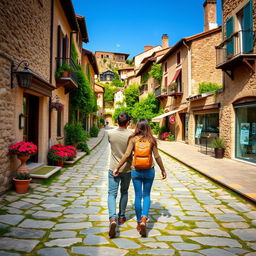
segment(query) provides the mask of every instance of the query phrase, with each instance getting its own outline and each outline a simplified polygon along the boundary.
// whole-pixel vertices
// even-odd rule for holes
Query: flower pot
[[[27,167],[26,162],[30,157],[30,155],[19,155],[17,156],[20,161],[21,161],[21,165],[18,167],[16,171],[19,172],[29,173],[29,169]]]
[[[215,153],[215,158],[220,158],[220,159],[224,157],[224,148],[216,148],[214,149]]]
[[[54,161],[54,165],[57,166],[61,166],[61,168],[64,164],[64,161],[62,160],[58,161]]]
[[[22,194],[27,193],[29,186],[30,183],[32,179],[31,177],[29,180],[20,180],[13,178],[14,183],[15,187],[16,193]]]
[[[62,73],[62,77],[70,77],[70,72],[68,71],[63,71]]]

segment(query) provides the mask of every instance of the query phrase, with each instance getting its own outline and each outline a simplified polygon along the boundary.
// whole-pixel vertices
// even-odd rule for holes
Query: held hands
[[[113,172],[113,176],[116,177],[119,175],[119,170],[117,169],[116,168]]]
[[[162,171],[161,173],[162,175],[162,179],[166,179],[167,176],[166,171]]]

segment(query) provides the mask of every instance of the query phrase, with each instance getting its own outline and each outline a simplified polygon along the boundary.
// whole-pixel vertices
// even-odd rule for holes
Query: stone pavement
[[[167,156],[162,154],[164,163],[167,169],[168,179],[164,181],[160,179],[160,173],[157,166],[156,170],[157,174],[153,186],[148,237],[143,239],[137,234],[133,203],[133,188],[131,184],[127,215],[128,221],[123,225],[119,227],[118,237],[114,239],[108,239],[107,182],[107,176],[109,153],[110,152],[106,136],[99,146],[89,155],[84,158],[74,167],[65,168],[60,176],[49,185],[32,184],[33,189],[25,195],[20,195],[10,192],[0,197],[0,235],[0,256],[38,255],[53,256],[83,255],[104,256],[126,255],[127,256],[138,255],[211,256],[232,256],[237,255],[256,256],[256,207],[244,201],[203,177],[194,171]]]
[[[207,176],[221,184],[239,193],[253,201],[256,202],[256,166],[242,162],[230,159],[218,159],[214,158],[213,154],[208,150],[208,155],[205,154],[205,148],[201,152],[199,147],[197,147],[178,142],[170,142],[158,140],[159,148],[164,152],[201,173]]]

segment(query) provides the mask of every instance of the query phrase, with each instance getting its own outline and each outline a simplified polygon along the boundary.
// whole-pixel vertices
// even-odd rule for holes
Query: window
[[[179,51],[177,54],[177,64],[178,66],[181,62],[181,56]]]
[[[252,103],[239,104],[235,105],[236,115],[236,137],[235,135],[236,141],[235,154],[236,158],[251,162],[256,163],[256,102]]]
[[[177,92],[182,92],[182,71],[180,71],[179,75],[176,80],[177,86]]]
[[[164,80],[164,85],[167,89],[168,83],[168,77],[166,76]]]
[[[167,72],[167,62],[165,62],[164,67],[164,72]]]

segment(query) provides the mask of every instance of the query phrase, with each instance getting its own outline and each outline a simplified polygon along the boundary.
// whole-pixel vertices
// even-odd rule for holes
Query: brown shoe
[[[147,220],[146,216],[142,216],[140,224],[140,234],[142,237],[146,237],[146,224]]]
[[[109,237],[112,238],[114,238],[116,234],[116,224],[117,226],[116,220],[117,219],[113,218],[111,219],[110,220],[109,233]]]
[[[141,224],[140,220],[138,223],[137,221],[137,231],[140,232],[141,230],[140,222]]]
[[[125,223],[126,219],[125,217],[119,217],[118,220],[118,224],[121,225]]]

